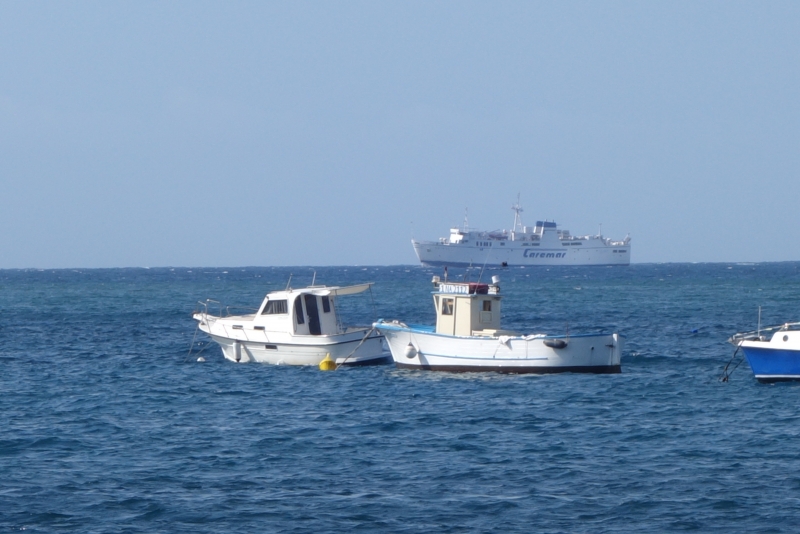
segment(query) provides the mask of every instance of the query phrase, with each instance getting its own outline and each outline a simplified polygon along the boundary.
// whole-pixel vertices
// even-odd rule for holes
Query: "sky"
[[[382,265],[418,263],[409,240],[442,238],[468,214],[470,227],[490,230],[511,228],[518,194],[526,225],[546,218],[577,235],[601,233],[616,240],[630,234],[633,263],[800,261],[800,2],[673,1],[585,2],[560,1],[212,2],[195,1],[31,2],[0,0],[0,268],[72,268],[193,266]]]

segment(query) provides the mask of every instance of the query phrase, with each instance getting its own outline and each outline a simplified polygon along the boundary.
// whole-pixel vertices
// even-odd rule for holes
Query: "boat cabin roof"
[[[253,318],[254,325],[269,332],[288,332],[293,335],[329,335],[343,333],[343,327],[339,321],[335,303],[336,297],[361,293],[369,289],[373,283],[366,283],[352,286],[309,286],[297,289],[287,289],[268,293]]]
[[[301,294],[312,294],[316,296],[340,296],[357,294],[368,290],[374,283],[366,283],[350,286],[309,286],[297,289],[291,288],[284,290],[274,291],[267,294],[265,299],[276,299],[294,297]]]
[[[475,295],[486,295],[490,294],[495,295],[499,295],[499,285],[493,284],[470,282],[447,282],[449,281],[440,282],[434,279],[434,284],[436,289],[433,293],[440,294]]]

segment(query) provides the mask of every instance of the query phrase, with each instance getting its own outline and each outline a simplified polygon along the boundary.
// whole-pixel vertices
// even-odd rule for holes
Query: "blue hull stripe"
[[[621,373],[621,365],[572,366],[529,366],[525,367],[509,366],[486,366],[464,365],[430,365],[426,364],[420,365],[406,364],[401,362],[395,361],[396,367],[402,369],[415,369],[450,372],[493,372],[511,374],[547,374],[571,372],[576,373],[613,374]]]

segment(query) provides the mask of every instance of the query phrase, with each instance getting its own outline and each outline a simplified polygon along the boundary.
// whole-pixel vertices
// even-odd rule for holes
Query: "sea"
[[[156,533],[485,532],[597,533],[610,532],[796,532],[800,530],[800,383],[760,384],[727,338],[738,332],[800,319],[800,263],[635,264],[628,267],[516,268],[450,271],[449,278],[476,281],[500,277],[504,327],[527,333],[582,333],[616,331],[627,337],[620,374],[509,375],[398,370],[392,364],[324,372],[316,368],[232,363],[196,326],[191,312],[207,304],[228,311],[258,307],[267,291],[312,284],[343,285],[373,281],[371,291],[338,300],[345,323],[366,325],[379,318],[426,324],[434,321],[431,278],[442,269],[415,266],[163,268],[0,270],[0,532]],[[720,380],[728,363],[729,381]]]

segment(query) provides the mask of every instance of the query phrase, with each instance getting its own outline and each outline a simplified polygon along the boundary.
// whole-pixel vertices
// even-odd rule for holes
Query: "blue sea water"
[[[196,329],[190,315],[198,300],[212,298],[231,306],[256,307],[268,290],[310,283],[341,284],[375,281],[371,294],[340,300],[346,318],[364,325],[379,317],[422,323],[433,321],[430,279],[439,270],[412,266],[385,267],[54,270],[2,270],[0,280],[0,532],[638,532],[796,532],[800,525],[800,384],[763,385],[755,381],[745,361],[725,384],[718,380],[734,349],[725,341],[733,332],[755,328],[759,305],[765,325],[800,319],[800,263],[634,265],[627,268],[515,268],[484,272],[501,276],[504,326],[514,329],[553,333],[616,330],[628,336],[620,375],[542,375],[456,374],[397,370],[391,365],[322,372],[318,369],[231,363]]]

